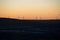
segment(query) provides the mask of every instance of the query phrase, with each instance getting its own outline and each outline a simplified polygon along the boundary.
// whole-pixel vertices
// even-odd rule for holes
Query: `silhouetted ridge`
[[[49,39],[53,40],[51,39],[56,39],[60,37],[60,20],[23,20],[19,19],[21,20],[18,19],[6,18],[5,18],[0,18],[0,36],[2,40],[4,40],[2,39],[8,40],[7,37],[12,40],[42,40],[45,39],[43,40],[48,39],[51,40]],[[7,35],[7,36],[6,37],[6,35]]]
[[[0,26],[1,26],[5,25],[10,27],[11,26],[28,26],[41,27],[46,27],[51,26],[55,27],[60,26],[60,20],[22,20],[9,18],[0,18]]]

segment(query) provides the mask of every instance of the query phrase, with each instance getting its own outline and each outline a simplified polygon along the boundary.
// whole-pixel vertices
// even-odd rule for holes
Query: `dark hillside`
[[[41,40],[50,39],[50,40],[59,38],[60,36],[60,20],[20,20],[16,19],[4,18],[0,18],[0,40],[26,40],[24,39],[29,40]]]

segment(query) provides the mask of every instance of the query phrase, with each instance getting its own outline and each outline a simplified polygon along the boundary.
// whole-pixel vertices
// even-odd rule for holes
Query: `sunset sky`
[[[60,18],[60,0],[0,0],[0,17],[7,17],[14,18],[18,18],[18,15],[21,19],[24,15],[25,20],[26,19],[35,19],[36,15],[37,16],[39,20],[41,16],[42,19],[51,19]]]

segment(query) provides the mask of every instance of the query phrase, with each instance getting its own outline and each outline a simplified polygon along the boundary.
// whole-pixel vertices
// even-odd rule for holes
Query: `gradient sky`
[[[21,19],[24,15],[25,19],[35,19],[36,15],[37,16],[39,20],[40,16],[42,19],[53,19],[57,18],[55,17],[60,18],[59,15],[60,17],[60,0],[0,0],[0,17],[8,17],[8,16],[12,18],[18,18],[18,15]]]

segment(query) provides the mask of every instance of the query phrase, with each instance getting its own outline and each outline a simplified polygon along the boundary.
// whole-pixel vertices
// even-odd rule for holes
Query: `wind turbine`
[[[9,15],[8,18],[10,18]]]
[[[18,15],[18,20],[20,18]]]
[[[60,13],[58,13],[56,17],[56,21],[58,19],[60,19]]]
[[[60,13],[58,13],[58,19],[60,19]]]
[[[23,15],[23,19],[24,21],[24,17]]]
[[[37,15],[36,18],[35,16],[36,20],[38,19]]]
[[[41,21],[41,16],[40,19]]]

